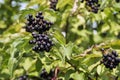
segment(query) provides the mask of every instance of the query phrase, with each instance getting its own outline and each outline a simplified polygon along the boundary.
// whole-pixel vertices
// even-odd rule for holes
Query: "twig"
[[[59,67],[56,67],[55,72],[54,78],[50,79],[53,80],[57,80],[57,76],[59,71]]]
[[[75,0],[74,3],[73,8],[71,12],[72,12],[72,14],[76,11],[78,7],[77,4],[78,0]]]
[[[65,29],[65,31],[66,37],[65,35],[66,39],[66,45],[68,42],[68,29],[69,23],[68,19],[70,18],[67,18]]]
[[[82,54],[75,56],[76,57],[83,57],[90,53],[93,49],[99,50],[101,47],[107,45],[104,43],[102,43],[98,45],[93,45],[89,48],[85,50]]]

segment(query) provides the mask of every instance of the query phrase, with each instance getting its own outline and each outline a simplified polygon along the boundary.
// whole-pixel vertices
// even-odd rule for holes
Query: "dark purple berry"
[[[33,18],[33,15],[29,14],[28,17],[29,19]]]
[[[118,55],[116,51],[112,51],[111,53],[105,54],[103,56],[103,60],[100,62],[104,64],[106,68],[108,68],[112,70],[114,68],[116,68],[116,65],[117,67],[120,62],[120,58],[118,58]]]
[[[40,17],[42,14],[42,12],[37,13],[39,14]]]
[[[57,11],[56,6],[58,2],[58,0],[50,0],[50,8],[56,11],[56,9]]]
[[[112,54],[116,57],[118,57],[118,53],[117,55],[116,51],[112,51]]]
[[[33,41],[31,40],[28,42],[31,44],[33,44]]]
[[[98,13],[99,7],[100,7],[99,0],[86,0],[86,6],[90,8],[90,11],[94,13]]]
[[[51,44],[52,42],[46,34],[43,34],[47,31],[48,31],[53,23],[48,21],[44,20],[44,15],[43,17],[42,12],[38,12],[35,17],[34,19],[33,15],[29,14],[31,15],[28,15],[26,26],[24,27],[26,30],[26,31],[31,33],[34,39],[29,41],[30,44],[34,44],[34,45],[33,49],[32,47],[33,51],[37,52],[48,51],[46,52],[50,51],[51,47],[52,46],[54,45]],[[55,2],[52,3],[55,4]],[[53,0],[51,0],[53,1],[55,1]],[[58,0],[55,0],[56,1]]]

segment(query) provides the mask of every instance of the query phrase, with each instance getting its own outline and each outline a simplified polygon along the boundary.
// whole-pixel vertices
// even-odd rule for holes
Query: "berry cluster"
[[[52,42],[47,35],[47,34],[44,33],[50,29],[52,24],[54,23],[50,22],[49,22],[43,19],[45,18],[42,16],[42,12],[40,12],[36,14],[35,18],[34,19],[33,15],[28,15],[26,26],[24,27],[28,33],[29,32],[33,34],[32,35],[34,39],[29,41],[30,44],[35,44],[33,48],[33,49],[35,52],[44,51],[48,51],[46,52],[50,51],[51,47],[52,45],[53,47],[53,43]]]
[[[52,80],[53,79],[55,74],[55,70],[50,70],[50,72],[48,74],[47,71],[44,69],[43,69],[40,75],[40,79],[41,78],[44,80]]]
[[[35,47],[34,45],[33,50],[37,52],[41,51],[45,51],[44,50],[48,52],[50,51],[51,47],[52,45],[53,47],[53,43],[52,42],[46,34],[37,34],[34,32],[33,31],[32,35],[34,38],[34,39],[29,41],[30,44],[35,44]]]
[[[99,9],[100,6],[99,1],[100,0],[87,0],[86,4],[89,8],[90,6],[90,10],[95,13],[97,13]]]
[[[99,1],[100,0],[85,0],[86,2],[85,3],[86,5],[89,9],[89,11],[96,13],[98,12],[100,6]],[[84,0],[80,1],[83,2],[84,2]]]
[[[116,68],[117,64],[118,66],[120,62],[120,58],[118,58],[118,55],[116,51],[112,51],[111,53],[105,54],[103,56],[103,60],[101,62],[106,66],[104,67],[108,68],[112,70],[114,68]]]
[[[56,11],[56,9],[57,11],[56,6],[58,2],[58,0],[50,0],[50,8]]]
[[[27,22],[25,28],[27,32],[32,32],[36,31],[40,33],[42,33],[50,29],[50,28],[53,23],[51,22],[49,22],[43,19],[45,18],[42,16],[42,12],[38,12],[40,13],[37,13],[36,18],[32,17],[34,16],[30,14],[29,16],[28,14]]]

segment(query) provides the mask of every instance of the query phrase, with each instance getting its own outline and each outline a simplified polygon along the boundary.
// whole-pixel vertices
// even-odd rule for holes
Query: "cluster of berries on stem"
[[[85,3],[89,10],[90,11],[94,13],[98,13],[99,7],[100,7],[99,0],[82,0],[81,2],[84,2],[85,1]]]
[[[30,44],[35,44],[35,47],[34,45],[33,50],[37,52],[41,51],[45,51],[44,50],[48,52],[49,52],[51,48],[53,45],[53,43],[46,34],[37,34],[33,32],[32,35],[34,38],[34,39],[29,41]]]
[[[35,17],[34,19],[33,15],[29,14],[31,15],[28,15],[26,26],[24,27],[26,30],[26,31],[31,33],[34,39],[29,41],[30,44],[34,44],[33,49],[35,52],[45,51],[49,52],[51,48],[53,45],[53,43],[49,38],[47,34],[48,33],[44,33],[47,31],[52,27],[50,26],[54,24],[53,23],[48,21],[44,20],[44,18],[42,14],[42,12],[38,12]]]
[[[57,11],[56,6],[58,2],[58,0],[50,0],[50,8],[56,11],[56,9]]]
[[[115,51],[113,51],[107,54],[103,54],[103,58],[101,62],[102,63],[106,66],[105,67],[110,69],[111,71],[114,67],[115,69],[117,65],[118,66],[120,62],[120,58],[118,57],[118,53]]]

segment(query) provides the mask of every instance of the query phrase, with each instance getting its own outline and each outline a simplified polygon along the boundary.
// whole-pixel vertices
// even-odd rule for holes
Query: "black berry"
[[[36,18],[32,18],[34,17],[30,14],[31,15],[28,15],[26,26],[25,28],[27,32],[32,32],[36,31],[40,33],[42,33],[50,29],[50,26],[53,24],[49,24],[47,23],[52,23],[45,20],[44,19],[43,15],[42,17],[42,12],[40,12],[36,14]]]
[[[48,53],[53,45],[52,41],[49,38],[46,34],[34,34],[34,35],[37,35],[37,37],[34,38],[35,40],[30,41],[31,44],[35,44],[35,46],[33,48],[34,51],[38,52],[38,51],[40,52],[40,51],[42,52],[42,51],[47,51]],[[35,41],[35,42],[34,41]],[[34,42],[34,43],[33,43]]]
[[[33,15],[29,14],[27,18],[27,22],[25,27],[23,27],[27,30],[26,31],[31,33],[34,39],[29,41],[29,44],[34,44],[34,45],[32,49],[32,50],[36,52],[45,51],[49,52],[51,48],[53,45],[53,43],[46,34],[43,34],[51,28],[51,24],[52,26],[53,24],[54,23],[44,20],[44,18],[42,14],[42,12],[38,12],[35,17],[34,19]],[[54,2],[54,0],[51,1]]]
[[[80,1],[83,2],[85,1],[86,5],[89,9],[89,11],[93,12],[94,13],[98,13],[99,7],[100,7],[99,0],[82,0]]]
[[[56,11],[56,9],[57,11],[56,6],[58,2],[58,0],[50,0],[50,8]]]
[[[120,58],[118,58],[118,53],[116,51],[112,51],[112,52],[107,54],[103,54],[103,58],[101,62],[102,63],[104,64],[106,68],[108,68],[112,70],[114,68],[116,68],[116,65],[117,67],[120,62]]]

